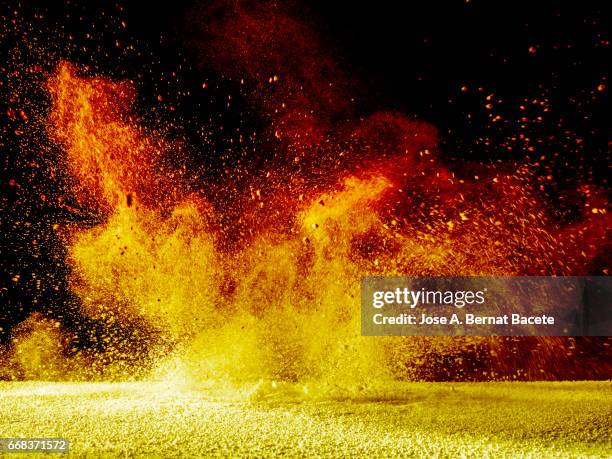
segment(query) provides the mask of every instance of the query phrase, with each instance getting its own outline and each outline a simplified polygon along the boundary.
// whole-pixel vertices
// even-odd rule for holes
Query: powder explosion
[[[237,163],[228,165],[222,182],[193,189],[189,169],[177,167],[172,160],[187,153],[133,111],[138,85],[104,76],[88,76],[87,69],[62,61],[46,81],[51,106],[44,122],[47,135],[62,151],[61,167],[79,212],[93,216],[93,223],[61,225],[57,230],[67,250],[70,289],[77,297],[82,315],[100,325],[88,338],[92,345],[79,349],[72,332],[36,313],[16,329],[12,348],[4,354],[12,377],[67,379],[152,377],[241,384],[265,380],[310,383],[353,389],[399,379],[497,379],[554,378],[572,365],[573,338],[504,339],[500,338],[368,338],[360,336],[359,283],[362,275],[562,275],[586,273],[610,221],[600,194],[585,185],[583,192],[588,212],[566,228],[552,222],[537,193],[534,176],[527,164],[481,168],[478,178],[449,169],[439,158],[436,129],[395,111],[357,115],[349,102],[351,87],[306,25],[268,5],[262,11],[240,6],[209,26],[210,41],[201,56],[235,79],[246,78],[250,101],[260,115],[271,158],[252,176]]]

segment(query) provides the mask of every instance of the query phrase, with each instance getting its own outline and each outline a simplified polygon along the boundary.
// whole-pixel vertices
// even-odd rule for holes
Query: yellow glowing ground
[[[211,391],[178,388],[173,384],[151,383],[94,383],[0,382],[0,437],[65,437],[71,441],[72,455],[89,457],[128,456],[162,457],[228,455],[251,456],[285,455],[294,456],[446,456],[560,457],[611,456],[612,388],[610,382],[540,383],[407,383],[382,391],[349,397],[305,395],[301,387],[274,387],[267,383],[231,399],[211,395]]]

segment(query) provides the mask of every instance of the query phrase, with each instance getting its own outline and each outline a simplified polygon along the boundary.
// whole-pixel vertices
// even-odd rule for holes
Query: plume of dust
[[[351,242],[355,235],[369,231],[378,221],[374,214],[366,210],[368,203],[378,198],[391,184],[380,176],[367,180],[349,179],[332,205],[324,206],[316,203],[299,215],[299,237],[263,235],[244,251],[227,256],[215,250],[214,236],[207,227],[205,216],[193,205],[182,204],[164,221],[154,212],[132,207],[118,208],[105,224],[77,235],[70,251],[75,274],[74,289],[84,301],[82,306],[88,315],[103,320],[136,321],[143,318],[156,329],[161,341],[172,346],[171,358],[161,360],[155,372],[157,376],[212,383],[224,382],[233,386],[242,386],[254,381],[315,382],[349,387],[359,381],[388,379],[381,342],[360,338],[358,290],[359,265],[351,260]]]
[[[86,361],[76,354],[68,358],[70,342],[70,337],[61,330],[59,323],[53,320],[44,318],[40,313],[34,313],[26,320],[17,326],[13,331],[13,345],[12,352],[6,354],[3,370],[9,379],[63,380],[70,379],[82,379],[86,377]]]
[[[401,197],[393,156],[360,174],[344,174],[326,193],[310,194],[296,202],[291,228],[279,231],[272,226],[258,228],[254,238],[238,250],[222,249],[215,213],[204,197],[183,192],[180,178],[167,173],[159,164],[171,147],[160,136],[142,129],[129,113],[134,94],[130,87],[104,78],[80,78],[72,67],[63,63],[49,85],[53,103],[50,124],[51,135],[65,147],[67,172],[74,180],[73,192],[82,206],[103,217],[102,223],[91,228],[74,226],[66,230],[72,290],[79,296],[84,314],[111,329],[129,330],[129,336],[121,336],[131,353],[146,355],[155,362],[149,375],[187,384],[224,386],[233,393],[246,386],[248,396],[263,396],[280,385],[301,395],[338,390],[344,393],[386,386],[394,379],[415,377],[415,368],[429,365],[431,355],[446,357],[442,365],[462,365],[466,355],[485,361],[500,345],[499,340],[482,338],[445,339],[368,338],[360,336],[359,279],[366,274],[516,274],[521,264],[514,247],[522,246],[522,256],[539,256],[543,265],[550,262],[553,243],[531,198],[511,178],[492,204],[467,202],[460,193],[444,195],[423,226],[420,221],[399,223],[388,213],[389,204]],[[14,347],[16,356],[32,342],[50,355],[64,355],[61,335],[43,324]],[[76,375],[72,368],[88,368],[95,364],[96,356],[70,362],[51,359],[50,377]],[[116,341],[108,337],[105,352],[118,362],[126,349],[114,349]],[[506,206],[514,210],[504,220],[494,217],[497,208]],[[434,165],[431,180],[447,174],[441,167]],[[411,160],[402,166],[412,165],[416,151],[405,151]],[[22,366],[26,376],[43,375]],[[402,135],[408,138],[409,124],[402,124]],[[529,245],[527,235],[538,235]],[[377,124],[389,117],[377,117]]]

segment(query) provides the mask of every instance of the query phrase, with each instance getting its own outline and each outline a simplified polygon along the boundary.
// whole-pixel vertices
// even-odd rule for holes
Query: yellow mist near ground
[[[359,266],[349,258],[354,236],[371,230],[377,219],[366,207],[391,185],[379,176],[368,180],[349,179],[339,193],[324,206],[319,199],[299,216],[299,236],[290,238],[270,234],[259,239],[242,251],[228,255],[216,252],[214,238],[207,226],[205,217],[194,205],[182,204],[165,219],[155,212],[135,206],[118,208],[103,225],[78,233],[71,247],[69,259],[73,268],[73,289],[82,300],[85,314],[111,324],[115,321],[138,323],[144,319],[151,343],[171,349],[171,358],[161,358],[156,374],[181,372],[187,379],[244,382],[261,379],[295,381],[330,378],[336,382],[384,375],[380,343],[360,337],[359,310]]]
[[[67,348],[67,340],[65,335],[62,331],[59,323],[53,320],[43,318],[41,314],[35,313],[19,325],[14,332],[12,362],[8,362],[8,367],[12,366],[19,373],[8,375],[14,378],[25,379],[48,380],[80,379],[83,375],[86,362],[79,356],[74,356],[70,359],[64,355]]]
[[[170,378],[178,382],[222,384],[236,387],[261,380],[309,383],[319,388],[330,386],[346,391],[375,386],[395,378],[409,378],[411,366],[427,363],[425,358],[431,347],[458,359],[471,347],[488,344],[485,338],[436,339],[370,338],[361,336],[359,284],[363,274],[398,274],[392,263],[412,263],[416,270],[422,264],[440,270],[448,261],[433,249],[429,255],[417,242],[403,238],[397,246],[400,253],[381,254],[374,260],[357,256],[355,246],[362,238],[385,237],[385,225],[376,212],[376,205],[394,185],[380,175],[367,178],[348,178],[337,190],[318,197],[296,215],[295,232],[290,236],[271,233],[263,234],[244,250],[224,254],[217,249],[206,215],[193,204],[182,204],[166,217],[138,206],[118,208],[105,224],[79,233],[71,246],[70,261],[74,271],[73,288],[83,301],[83,309],[89,316],[108,322],[134,323],[136,331],[143,318],[150,345],[162,349],[152,373],[157,378]]]
[[[199,210],[191,203],[177,208],[164,220],[151,211],[134,207],[118,207],[105,224],[78,234],[70,251],[70,260],[74,267],[73,288],[82,300],[82,306],[86,314],[111,324],[115,321],[138,323],[143,317],[154,330],[162,332],[163,338],[174,342],[192,338],[200,328],[210,328],[221,319],[224,311],[217,309],[218,291],[222,274],[214,247],[214,238],[208,233]]]

